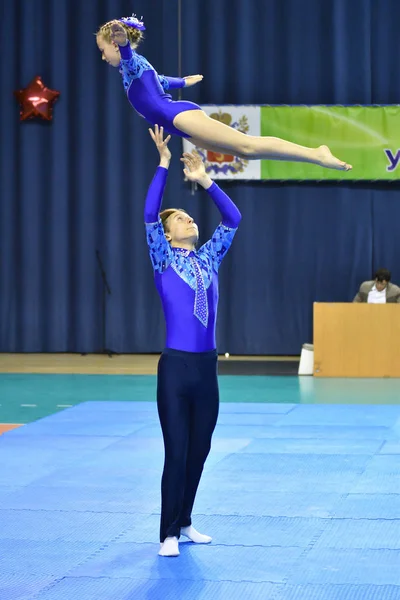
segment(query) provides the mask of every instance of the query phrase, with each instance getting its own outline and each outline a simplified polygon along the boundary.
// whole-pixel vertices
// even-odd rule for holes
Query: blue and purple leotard
[[[190,110],[202,110],[197,104],[187,101],[173,101],[171,95],[165,91],[185,87],[185,81],[181,78],[172,78],[157,74],[154,68],[144,57],[137,53],[128,45],[120,46],[121,60],[119,69],[122,76],[124,85],[129,101],[138,114],[154,125],[162,126],[166,132],[186,138],[190,137],[173,125],[173,121],[177,114]]]
[[[168,172],[165,168],[159,166],[147,193],[144,215],[147,242],[155,275],[155,283],[161,299],[165,317],[167,334],[166,348],[190,352],[206,352],[216,348],[215,332],[218,300],[218,269],[231,244],[242,216],[237,207],[215,182],[206,190],[221,213],[222,219],[211,239],[198,250],[193,251],[172,247],[166,239],[159,214]]]

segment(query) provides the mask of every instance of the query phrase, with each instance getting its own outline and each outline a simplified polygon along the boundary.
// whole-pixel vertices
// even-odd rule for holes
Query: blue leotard
[[[179,130],[173,124],[174,119],[180,112],[191,110],[202,110],[197,104],[186,101],[173,101],[171,95],[166,93],[167,89],[182,88],[186,85],[183,78],[172,78],[158,75],[150,63],[142,56],[136,53],[128,43],[126,46],[120,46],[121,59],[120,66],[120,72],[123,78],[123,82],[129,101],[138,114],[154,125],[162,126],[166,132],[186,138],[191,137]]]

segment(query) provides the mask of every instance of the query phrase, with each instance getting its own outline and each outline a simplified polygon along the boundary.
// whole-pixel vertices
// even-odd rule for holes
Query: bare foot
[[[330,150],[327,146],[323,145],[317,149],[317,164],[323,167],[337,170],[341,170],[348,171],[352,169],[352,166],[340,160],[333,156]]]

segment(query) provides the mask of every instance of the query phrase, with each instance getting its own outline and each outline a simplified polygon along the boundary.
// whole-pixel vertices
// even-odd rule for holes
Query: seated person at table
[[[352,302],[383,304],[386,303],[400,303],[400,287],[390,282],[391,278],[391,272],[386,269],[379,269],[375,274],[373,281],[366,281],[362,283],[357,294]]]

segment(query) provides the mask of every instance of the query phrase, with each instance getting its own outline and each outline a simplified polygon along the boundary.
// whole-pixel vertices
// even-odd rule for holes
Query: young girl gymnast
[[[197,104],[184,100],[173,101],[167,90],[193,86],[204,78],[198,75],[181,78],[160,76],[146,58],[135,52],[143,37],[144,23],[134,15],[105,23],[100,27],[96,35],[97,44],[104,60],[120,71],[129,102],[140,115],[153,125],[163,127],[164,131],[188,139],[197,147],[221,154],[230,153],[240,158],[251,160],[265,159],[285,161],[312,163],[327,168],[346,171],[352,169],[350,165],[333,156],[328,147],[324,145],[314,148],[305,147],[275,137],[246,135],[208,116]]]

